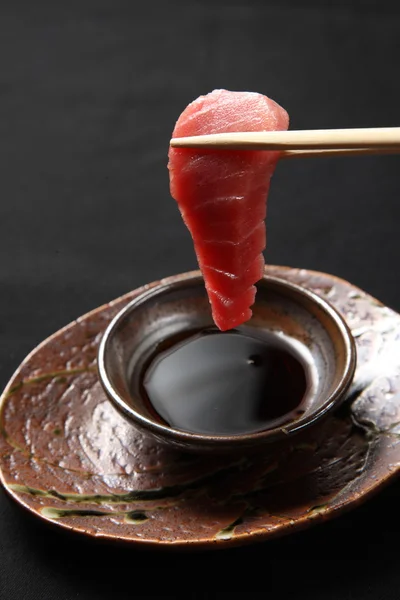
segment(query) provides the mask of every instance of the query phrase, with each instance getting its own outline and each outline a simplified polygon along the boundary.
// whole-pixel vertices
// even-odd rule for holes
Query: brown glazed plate
[[[0,410],[0,473],[3,486],[16,501],[41,519],[63,528],[95,537],[161,547],[191,547],[218,548],[264,540],[322,522],[362,502],[400,471],[400,316],[355,286],[331,275],[311,271],[269,266],[266,273],[306,287],[326,299],[344,316],[356,341],[358,362],[353,384],[344,403],[322,421],[287,440],[264,447],[262,452],[251,451],[240,455],[198,455],[162,445],[147,434],[136,430],[118,413],[106,397],[98,379],[96,364],[98,346],[104,330],[115,315],[136,296],[159,282],[132,292],[80,318],[46,340],[27,357],[12,378],[2,396]]]

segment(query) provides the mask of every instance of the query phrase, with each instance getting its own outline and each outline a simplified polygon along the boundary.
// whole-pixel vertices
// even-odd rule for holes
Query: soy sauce
[[[256,337],[235,330],[223,333],[210,329],[171,343],[168,348],[164,348],[150,360],[142,375],[141,389],[150,410],[162,423],[188,432],[213,435],[236,435],[259,431],[280,425],[302,414],[309,384],[309,377],[304,359],[293,345],[279,336],[271,333]]]

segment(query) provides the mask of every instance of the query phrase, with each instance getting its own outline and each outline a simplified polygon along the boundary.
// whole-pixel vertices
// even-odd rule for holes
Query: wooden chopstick
[[[223,133],[171,139],[170,145],[176,148],[180,147],[210,149],[259,150],[299,151],[334,150],[338,151],[352,150],[351,155],[365,149],[369,154],[374,150],[378,153],[389,150],[400,152],[400,126],[390,128],[370,128],[348,129],[280,131]]]
[[[281,152],[280,158],[297,158],[320,157],[330,157],[353,156],[382,155],[389,155],[400,154],[400,146],[398,147],[386,147],[364,148],[331,149],[300,150],[289,150]]]

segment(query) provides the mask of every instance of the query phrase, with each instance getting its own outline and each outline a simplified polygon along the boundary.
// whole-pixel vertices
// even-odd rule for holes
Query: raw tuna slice
[[[169,156],[170,188],[193,239],[198,262],[203,274],[215,324],[222,330],[231,329],[249,320],[252,314],[250,307],[254,303],[256,289],[254,285],[263,275],[264,259],[262,253],[266,245],[265,217],[270,180],[279,158],[279,152],[258,151],[202,150],[170,147]],[[288,116],[285,110],[269,98],[256,93],[217,90],[192,102],[178,118],[172,137],[180,137],[225,132],[284,130],[288,128]]]

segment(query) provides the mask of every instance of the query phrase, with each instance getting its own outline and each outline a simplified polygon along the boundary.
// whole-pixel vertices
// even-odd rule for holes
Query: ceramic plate
[[[400,466],[400,316],[354,286],[331,275],[281,267],[268,267],[266,272],[307,287],[325,298],[343,314],[356,339],[358,362],[355,378],[347,399],[340,409],[315,426],[283,443],[272,445],[262,452],[236,456],[200,456],[165,448],[151,438],[133,429],[115,410],[105,396],[99,383],[96,368],[97,349],[104,329],[117,312],[145,288],[139,289],[84,316],[47,339],[26,358],[11,380],[1,398],[0,473],[3,486],[13,498],[39,518],[78,533],[139,544],[169,547],[217,547],[254,542],[289,533],[330,518],[358,504],[398,473]]]

